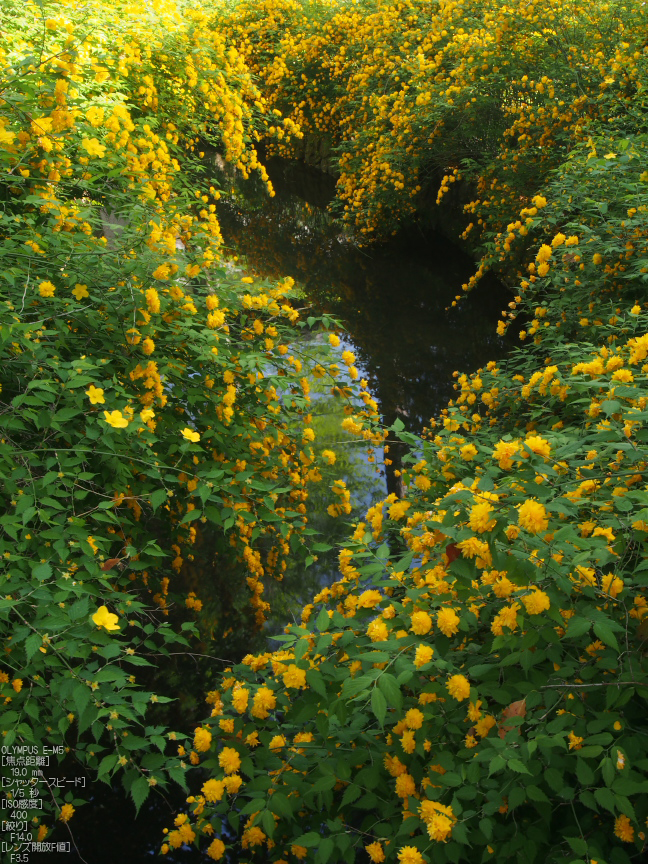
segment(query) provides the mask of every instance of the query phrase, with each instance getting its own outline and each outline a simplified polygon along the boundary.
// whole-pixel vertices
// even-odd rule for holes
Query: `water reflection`
[[[334,179],[308,167],[275,159],[268,162],[268,171],[277,195],[270,199],[260,185],[250,181],[238,186],[231,197],[222,201],[218,213],[225,241],[261,275],[271,277],[291,275],[304,289],[316,311],[330,313],[345,321],[357,354],[388,425],[399,416],[410,430],[419,431],[452,397],[453,370],[471,371],[505,353],[507,342],[496,335],[496,320],[511,297],[496,279],[488,278],[456,308],[445,311],[475,268],[471,260],[439,234],[423,234],[413,229],[385,244],[361,248],[344,235],[325,209],[334,194]]]

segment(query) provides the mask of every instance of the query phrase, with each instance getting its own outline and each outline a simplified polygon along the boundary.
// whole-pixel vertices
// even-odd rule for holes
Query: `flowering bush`
[[[102,780],[119,773],[138,807],[153,786],[185,781],[189,761],[207,773],[165,839],[162,852],[195,842],[212,858],[329,861],[422,861],[629,862],[645,854],[648,801],[646,614],[646,377],[648,370],[644,105],[645,25],[639,6],[546,4],[473,2],[313,5],[273,1],[261,5],[89,4],[46,3],[11,17],[0,57],[5,81],[0,118],[2,196],[1,425],[3,630],[2,743],[61,744]],[[195,571],[243,572],[258,626],[265,620],[264,578],[283,575],[288,558],[307,561],[308,490],[336,454],[320,453],[310,418],[310,376],[337,379],[338,366],[297,354],[298,315],[288,281],[257,283],[220,263],[219,190],[206,173],[207,143],[245,175],[262,169],[254,144],[262,137],[282,148],[299,126],[337,136],[340,198],[360,234],[391,230],[435,168],[449,168],[439,198],[461,174],[478,188],[470,204],[485,252],[471,286],[488,267],[504,273],[516,290],[499,330],[521,315],[523,350],[456,380],[457,396],[421,440],[395,427],[412,449],[402,500],[392,495],[371,507],[339,552],[340,579],[305,606],[300,626],[287,627],[281,650],[245,656],[206,697],[212,712],[188,739],[151,721],[150,706],[167,698],[147,686],[155,658],[185,648],[194,628],[173,605],[180,599],[213,630],[224,610],[204,605]],[[362,384],[342,428],[376,446],[376,406]],[[350,515],[350,490],[338,480],[327,505],[332,518]],[[349,381],[332,381],[334,394],[349,401],[358,375],[351,352],[343,353]],[[55,798],[59,820],[69,822],[78,800]]]
[[[528,351],[463,379],[458,404],[450,407],[408,473],[409,495],[400,502],[392,496],[370,510],[340,554],[341,580],[313,599],[320,612],[305,610],[302,626],[288,628],[281,651],[248,657],[224,679],[206,725],[217,733],[204,765],[220,783],[215,753],[224,745],[239,753],[241,783],[235,794],[209,798],[207,784],[189,802],[191,832],[209,835],[225,816],[250,855],[265,844],[279,862],[294,856],[324,861],[351,861],[362,846],[373,862],[471,861],[496,855],[506,860],[629,860],[645,851],[648,763],[642,742],[648,686],[645,646],[648,603],[645,575],[648,520],[645,423],[648,340],[645,315],[623,319],[637,332],[574,363],[570,349],[526,378],[518,372]],[[491,396],[481,422],[462,411],[471,396]],[[385,538],[397,530],[408,552],[395,559]],[[218,860],[223,849],[207,837],[208,855]],[[183,837],[171,831],[166,844],[179,846]],[[590,409],[593,391],[603,419]]]
[[[404,498],[389,497],[369,509],[339,553],[340,579],[304,609],[300,627],[287,627],[280,650],[249,656],[225,674],[203,726],[214,735],[203,765],[211,774],[165,839],[163,852],[195,840],[217,861],[230,849],[237,860],[325,861],[447,861],[630,862],[646,855],[648,753],[644,745],[648,674],[646,658],[648,494],[646,480],[648,342],[645,291],[648,228],[642,104],[645,76],[644,26],[627,7],[594,4],[586,11],[551,3],[540,13],[533,4],[440,3],[422,35],[418,4],[372,5],[369,15],[330,3],[320,15],[303,15],[298,4],[273,4],[245,51],[273,84],[277,105],[291,105],[303,128],[339,135],[340,195],[361,232],[378,231],[416,190],[417,153],[449,154],[458,134],[480,125],[490,98],[491,121],[462,170],[477,183],[480,196],[469,206],[483,232],[484,254],[470,288],[487,268],[506,274],[515,294],[499,325],[500,333],[519,317],[524,348],[471,374],[456,374],[457,396],[421,439],[396,428],[412,449]],[[262,16],[242,3],[228,19],[243,30]],[[218,754],[237,751],[241,767],[230,772]],[[399,40],[414,27],[409,46]]]
[[[266,120],[264,104],[235,48],[204,28],[204,15],[187,7],[49,3],[29,6],[9,17],[0,58],[4,83],[0,107],[1,259],[0,351],[1,599],[0,612],[5,651],[0,677],[4,707],[0,724],[3,744],[61,745],[78,763],[108,782],[118,772],[138,808],[153,786],[184,781],[184,751],[169,754],[167,729],[151,718],[151,706],[171,700],[150,687],[161,658],[188,649],[196,614],[204,632],[227,634],[233,573],[247,595],[258,628],[265,621],[264,579],[282,579],[287,558],[306,560],[308,489],[320,480],[318,447],[310,421],[311,360],[299,346],[300,328],[318,327],[316,318],[301,324],[290,279],[263,283],[222,264],[216,206],[220,192],[206,176],[197,137],[212,143],[243,173],[260,168],[252,140]],[[55,815],[68,822],[79,800],[54,790]],[[351,383],[334,391],[345,403],[356,387]],[[336,368],[321,371],[335,385]],[[141,15],[152,24],[153,35],[142,28]]]

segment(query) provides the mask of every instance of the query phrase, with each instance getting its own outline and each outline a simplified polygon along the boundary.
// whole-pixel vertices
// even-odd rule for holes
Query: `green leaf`
[[[599,788],[594,791],[594,795],[595,799],[599,805],[613,813],[615,812],[615,799],[613,794],[610,789],[603,787],[604,788]]]
[[[378,679],[378,686],[385,696],[387,704],[390,707],[399,710],[402,704],[402,696],[400,688],[394,676],[389,673],[383,673]]]
[[[35,652],[41,647],[42,643],[42,636],[38,633],[33,633],[26,639],[25,644],[25,649],[27,661],[29,661]]]
[[[611,786],[616,777],[616,772],[615,765],[612,759],[607,757],[602,760],[601,765],[602,775],[606,786]]]
[[[320,843],[320,835],[315,832],[308,832],[308,833],[301,835],[291,843],[291,844],[302,846],[306,848],[312,848],[316,846]]]
[[[512,810],[524,803],[526,799],[526,792],[522,787],[516,786],[509,792],[508,799],[508,804],[509,810]]]
[[[606,622],[598,621],[594,623],[593,628],[595,635],[603,642],[618,651],[619,651],[619,646],[616,638],[610,626]]]
[[[83,713],[91,698],[91,694],[89,686],[83,683],[78,683],[71,694],[79,716]]]
[[[46,563],[41,563],[34,567],[31,572],[33,577],[41,581],[50,578],[52,574],[52,569],[50,565]]]
[[[158,489],[151,494],[150,499],[150,503],[154,512],[164,503],[169,500],[167,493],[165,489]]]
[[[328,791],[334,787],[338,779],[333,774],[329,774],[317,780],[310,788],[310,792],[317,793]]]
[[[295,660],[298,661],[302,659],[309,649],[309,643],[307,639],[302,638],[298,640],[294,648]]]
[[[593,784],[595,779],[594,772],[584,759],[580,758],[577,758],[576,767],[576,773],[580,783],[584,786],[589,786]]]
[[[486,840],[490,840],[492,835],[493,823],[491,819],[486,818],[482,818],[479,823],[479,827],[480,831],[485,835]]]
[[[518,773],[528,774],[530,775],[531,773],[523,762],[518,759],[514,758],[507,761],[507,766]]]
[[[568,837],[564,839],[566,839],[570,846],[573,852],[578,855],[586,856],[588,851],[588,845],[586,841],[582,838],[572,838]]]
[[[263,829],[270,839],[273,836],[275,828],[275,822],[273,814],[270,810],[264,810],[261,814],[261,819],[260,819]]]
[[[535,801],[546,803],[549,803],[550,800],[544,792],[538,787],[533,785],[526,786],[526,791],[527,795],[530,800]]]
[[[168,773],[171,779],[178,783],[186,792],[188,789],[185,770],[180,767],[175,767],[175,766],[168,769]]]
[[[317,850],[315,861],[319,864],[325,864],[330,860],[334,850],[334,840],[330,837],[326,837],[322,839]]]
[[[587,619],[575,616],[571,618],[570,617],[565,635],[566,638],[576,638],[585,634],[588,633],[591,627],[591,622]]]
[[[306,678],[307,682],[312,689],[321,696],[326,697],[327,693],[325,682],[323,677],[320,671],[316,669],[309,669],[306,673]]]
[[[342,688],[342,695],[348,698],[352,697],[361,692],[368,689],[372,684],[374,679],[368,675],[365,675],[354,678],[347,678],[344,682]]]
[[[316,625],[319,631],[323,632],[327,630],[330,624],[330,620],[327,609],[323,607],[316,619]]]
[[[490,775],[502,769],[506,765],[506,761],[504,759],[501,755],[496,755],[489,763],[489,775]]]
[[[381,726],[383,727],[387,709],[387,704],[386,699],[382,691],[378,687],[374,687],[371,696],[371,707],[373,712]]]
[[[340,806],[343,807],[348,803],[352,803],[353,801],[357,800],[362,793],[362,789],[358,785],[354,784],[349,784],[346,788],[344,792]]]
[[[98,770],[98,779],[103,779],[103,775],[109,774],[116,765],[119,758],[117,754],[111,754],[102,758]]]
[[[271,796],[269,798],[268,805],[271,811],[277,815],[284,818],[291,818],[293,814],[293,809],[289,800],[283,793],[276,792]]]
[[[186,512],[181,519],[179,524],[185,524],[194,521],[202,516],[202,512],[198,509],[194,509]]]
[[[138,777],[133,783],[130,789],[130,793],[133,799],[137,812],[139,812],[141,806],[148,796],[151,788],[146,777]]]

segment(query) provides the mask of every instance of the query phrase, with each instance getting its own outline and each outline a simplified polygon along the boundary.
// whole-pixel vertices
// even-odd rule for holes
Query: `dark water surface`
[[[389,242],[361,248],[347,237],[325,209],[334,194],[334,179],[302,164],[272,158],[266,166],[277,195],[271,199],[260,185],[250,181],[236,188],[235,194],[221,202],[218,213],[225,242],[262,277],[291,276],[302,287],[317,313],[327,312],[345,321],[355,353],[388,425],[399,416],[410,431],[419,431],[453,396],[453,370],[470,372],[507,352],[507,341],[496,335],[497,319],[512,297],[494,277],[489,276],[455,308],[447,309],[476,268],[470,258],[439,233],[421,233],[415,226]]]

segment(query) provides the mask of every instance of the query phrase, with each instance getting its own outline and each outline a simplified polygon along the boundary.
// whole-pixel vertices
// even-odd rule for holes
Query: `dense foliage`
[[[215,211],[219,193],[192,152],[198,133],[244,172],[257,164],[252,138],[264,121],[263,104],[235,49],[203,29],[201,13],[171,11],[157,40],[141,31],[143,8],[76,9],[52,4],[45,18],[37,5],[11,16],[3,56],[2,151],[2,279],[0,445],[4,659],[1,673],[3,744],[63,745],[75,765],[107,780],[122,772],[124,786],[139,807],[153,786],[184,780],[185,765],[175,752],[167,755],[168,737],[159,706],[176,694],[165,688],[163,657],[216,644],[237,656],[269,614],[264,584],[309,561],[308,492],[329,471],[328,505],[338,512],[351,512],[345,483],[330,477],[334,451],[319,452],[311,416],[311,384],[326,380],[350,412],[349,396],[362,392],[372,414],[375,403],[357,384],[352,354],[332,353],[339,340],[333,333],[315,352],[299,337],[300,329],[318,327],[313,317],[301,325],[291,279],[266,284],[220,262],[221,237]],[[54,799],[58,816],[67,822],[77,801],[57,788]]]
[[[62,741],[102,777],[123,767],[134,800],[199,764],[203,774],[161,846],[165,853],[194,842],[213,860],[426,863],[495,860],[623,864],[645,856],[648,813],[647,494],[648,344],[648,182],[645,121],[648,29],[641,5],[513,2],[268,2],[144,9],[77,13],[58,3],[13,19],[2,110],[4,207],[3,430],[5,600],[1,608],[7,635],[5,741]],[[241,275],[218,265],[217,189],[204,172],[204,139],[247,174],[259,169],[254,141],[294,154],[302,133],[327,137],[339,173],[338,197],[347,221],[361,236],[390,233],[438,175],[440,207],[451,184],[462,185],[472,223],[463,233],[481,257],[469,289],[488,268],[498,270],[513,292],[499,331],[518,321],[522,346],[503,361],[455,376],[457,396],[421,438],[396,428],[412,451],[402,500],[393,495],[371,507],[338,552],[340,579],[315,595],[275,652],[248,653],[207,695],[212,714],[168,757],[163,727],[143,726],[154,694],[138,684],[129,667],[185,638],[166,594],[185,579],[191,555],[205,573],[214,559],[245,566],[257,620],[266,615],[262,578],[306,556],[308,486],[319,479],[304,368],[292,345],[297,317],[284,283],[241,288]],[[376,404],[360,389],[365,416],[349,401],[345,430],[377,445]],[[349,489],[336,482],[332,515],[349,515]],[[349,399],[357,373],[347,352],[348,376],[332,390]],[[317,356],[310,361],[315,378],[340,373]],[[188,592],[185,603],[200,612],[201,597]]]

